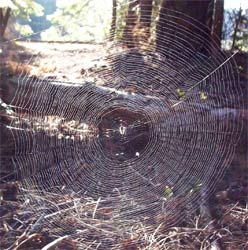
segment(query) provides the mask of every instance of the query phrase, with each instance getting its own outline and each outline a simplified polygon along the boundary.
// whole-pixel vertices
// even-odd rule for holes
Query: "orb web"
[[[160,21],[152,20],[157,26],[157,32],[161,43],[147,40],[145,29],[143,35],[133,40],[112,40],[106,39],[102,59],[104,67],[98,68],[80,83],[69,83],[45,78],[41,79],[23,74],[19,76],[18,87],[11,104],[18,116],[12,125],[15,142],[15,153],[12,159],[14,164],[27,209],[34,212],[38,219],[33,228],[45,228],[56,230],[57,235],[69,235],[77,239],[83,248],[90,245],[93,250],[98,246],[118,247],[119,242],[134,233],[142,234],[139,223],[146,227],[147,232],[153,232],[161,224],[171,226],[184,218],[185,210],[192,211],[208,198],[231,161],[240,133],[239,119],[236,110],[242,108],[241,93],[236,66],[233,58],[221,51],[210,36],[207,28],[191,18],[180,13],[167,10],[161,18],[167,24],[159,29]],[[126,32],[131,35],[133,30],[127,28]],[[81,234],[84,240],[78,240]]]

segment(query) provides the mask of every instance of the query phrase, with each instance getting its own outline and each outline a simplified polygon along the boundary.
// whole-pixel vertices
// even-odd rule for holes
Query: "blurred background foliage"
[[[248,51],[248,9],[243,10],[245,9],[239,8],[241,9],[229,9],[225,10],[225,21],[223,27],[222,39],[223,43],[223,47],[226,49],[232,49],[230,50],[238,49],[244,51]]]
[[[52,25],[49,29],[41,33],[42,40],[73,41],[92,42],[104,40],[103,39],[107,36],[108,30],[111,20],[111,2],[108,1],[88,0],[83,1],[79,0],[73,0],[69,1],[65,0],[61,0],[56,2],[56,8],[55,12],[50,15],[47,15],[46,19],[50,21]]]
[[[44,15],[44,7],[36,1],[30,0],[0,0],[0,38],[5,34],[5,36],[11,38],[15,37],[19,35],[24,36],[33,34],[34,32],[31,25],[32,21],[31,16],[35,16],[39,17]]]
[[[159,16],[160,8],[163,5],[171,7],[175,10],[183,9],[186,14],[190,14],[190,8],[196,8],[194,2],[187,0],[183,1],[157,0],[107,0],[103,1],[97,0],[35,0],[0,0],[0,23],[1,30],[0,37],[7,39],[12,39],[23,36],[33,40],[52,41],[94,42],[102,42],[108,35],[110,30],[114,33],[115,38],[121,40],[125,34],[125,27],[128,25],[134,25],[138,26],[138,22],[142,19],[142,4],[152,5],[151,20],[158,20]],[[207,0],[212,8],[212,12],[210,11],[210,16],[218,12],[219,18],[225,19],[217,22],[223,23],[221,34],[216,34],[222,38],[222,47],[227,50],[237,50],[248,51],[248,10],[241,6],[240,9],[234,8],[223,7],[225,2],[231,0]],[[156,22],[151,22],[149,28],[150,35],[149,39],[154,42],[156,38]],[[137,20],[131,24],[127,24],[127,20],[130,15],[135,16]],[[134,29],[134,32],[139,32],[139,29]],[[187,1],[191,5],[186,5]]]

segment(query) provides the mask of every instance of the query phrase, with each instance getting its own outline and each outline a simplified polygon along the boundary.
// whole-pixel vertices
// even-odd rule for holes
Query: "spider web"
[[[102,59],[104,66],[94,72],[94,81],[85,80],[82,84],[29,77],[24,73],[19,76],[17,91],[10,105],[19,114],[10,126],[15,142],[15,153],[12,160],[15,167],[25,209],[31,213],[35,213],[37,220],[32,226],[32,230],[45,228],[52,231],[59,236],[69,236],[75,239],[82,248],[87,247],[91,249],[111,247],[117,249],[122,241],[128,237],[142,234],[145,227],[147,233],[153,233],[156,228],[171,226],[184,219],[185,215],[194,210],[207,199],[231,162],[241,129],[236,110],[242,108],[242,95],[238,78],[238,72],[233,58],[222,52],[210,37],[207,28],[184,14],[167,10],[162,18],[166,21],[166,25],[159,35],[163,43],[163,47],[145,38],[146,29],[141,37],[133,41],[118,40],[110,41],[106,38],[104,55]],[[147,240],[143,235],[139,240],[144,244]],[[130,35],[133,30],[127,30]]]

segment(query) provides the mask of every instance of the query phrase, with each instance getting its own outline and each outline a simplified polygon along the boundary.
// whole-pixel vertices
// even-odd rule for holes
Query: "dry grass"
[[[25,200],[21,203],[13,200],[2,200],[1,219],[1,225],[0,229],[2,241],[1,244],[2,249],[13,249],[18,250],[25,249],[93,249],[100,249],[153,250],[166,249],[170,250],[175,249],[212,249],[243,250],[247,249],[247,242],[248,232],[247,228],[248,220],[248,206],[241,205],[239,202],[226,204],[220,207],[222,215],[219,219],[208,220],[200,215],[193,215],[187,219],[187,226],[176,226],[165,229],[163,223],[156,225],[152,225],[141,221],[137,219],[128,220],[120,217],[114,208],[105,204],[105,200],[95,200],[89,197],[80,198],[76,196],[66,195],[58,197],[58,195],[51,193],[45,193],[41,196],[35,191],[29,190],[29,198]],[[10,186],[2,190],[4,194]]]

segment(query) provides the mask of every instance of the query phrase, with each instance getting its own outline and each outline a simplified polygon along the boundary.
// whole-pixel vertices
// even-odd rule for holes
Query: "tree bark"
[[[117,12],[116,10],[117,6],[117,2],[116,0],[112,0],[112,19],[110,33],[110,40],[113,41],[115,37],[116,29]]]
[[[136,27],[137,19],[137,15],[135,10],[133,9],[138,5],[138,1],[135,1],[129,0],[128,11],[128,12],[125,18],[125,27],[123,31],[123,35],[122,39],[124,44],[125,45],[129,48],[131,48],[135,47],[135,41],[133,32],[135,25]]]
[[[20,110],[24,113],[36,112],[40,113],[47,115],[55,115],[58,106],[55,106],[61,102],[59,95],[61,94],[65,96],[73,95],[72,99],[74,98],[79,99],[85,100],[85,108],[86,112],[92,105],[95,109],[99,104],[95,100],[110,96],[114,96],[116,100],[123,100],[125,99],[131,101],[134,99],[133,95],[120,94],[111,88],[105,87],[100,87],[95,85],[91,83],[86,83],[82,85],[74,85],[64,82],[65,85],[61,85],[51,81],[45,80],[43,81],[35,77],[25,78],[27,77],[14,77],[12,78],[2,77],[2,86],[1,98],[3,102],[12,107],[15,112]],[[156,98],[144,96],[143,95],[135,97],[143,105],[155,105],[157,109],[158,107],[156,103],[157,99]],[[40,100],[41,105],[43,101],[47,104],[45,108],[40,112],[39,107],[33,104],[37,104]],[[71,103],[63,103],[63,107],[76,105],[73,101]],[[45,93],[41,101],[40,99],[40,95],[36,93]],[[21,81],[21,87],[18,88],[18,83],[19,85]],[[30,105],[34,105],[35,107],[30,108]],[[68,112],[68,117],[64,114],[68,119],[70,115],[71,116]],[[72,93],[76,93],[75,95]]]
[[[215,0],[214,10],[213,17],[213,22],[212,26],[211,33],[213,39],[220,48],[221,46],[222,30],[224,15],[224,0]]]
[[[153,0],[140,0],[140,26],[146,28],[150,28],[151,19],[153,6]]]
[[[2,8],[0,8],[0,38],[3,38],[7,25],[8,21],[10,16],[11,10],[10,8],[7,8],[5,15],[4,13],[4,9]]]
[[[147,43],[148,40],[149,42],[150,34],[151,21],[153,6],[153,0],[140,0],[140,16],[139,23],[138,27],[140,35],[140,39]],[[138,38],[139,40],[139,37]]]
[[[157,25],[156,36],[156,43],[157,49],[166,48],[172,43],[178,42],[177,36],[180,31],[178,27],[183,25],[187,29],[189,29],[192,36],[198,35],[201,28],[197,27],[200,25],[197,22],[189,18],[189,17],[193,18],[202,24],[206,26],[211,26],[213,11],[213,7],[212,0],[199,1],[191,0],[178,1],[170,0],[162,0],[160,13],[159,14],[159,20]],[[211,37],[211,31],[206,28],[202,34],[207,42]],[[199,52],[198,44],[194,44],[194,40],[191,45]],[[182,20],[180,12],[187,15]],[[177,11],[172,13],[176,18],[170,16],[170,11]],[[187,21],[183,20],[187,18]],[[200,47],[204,47],[204,43],[203,45]]]

